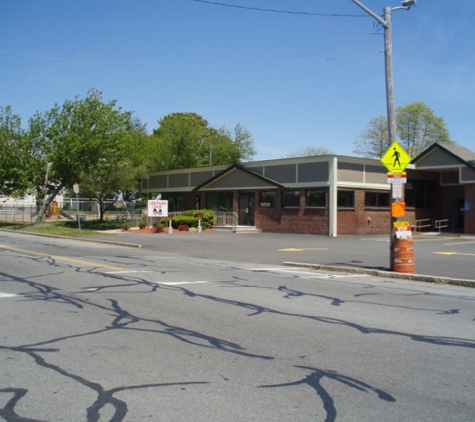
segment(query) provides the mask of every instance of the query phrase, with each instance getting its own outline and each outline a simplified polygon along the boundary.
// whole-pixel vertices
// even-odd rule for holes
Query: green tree
[[[25,169],[25,165],[28,158],[28,151],[25,149],[26,145],[26,136],[25,131],[22,127],[22,121],[19,115],[13,114],[11,106],[4,107],[0,107],[0,195],[9,196],[15,196],[21,194],[30,187],[29,178]]]
[[[296,151],[285,154],[283,158],[287,158],[308,157],[312,156],[331,155],[335,153],[331,150],[324,147],[308,146]]]
[[[155,159],[151,166],[157,169],[172,169],[179,168],[196,167],[205,154],[204,147],[206,139],[213,134],[207,121],[196,113],[186,112],[168,114],[158,121],[159,127],[153,130],[152,139],[152,154]]]
[[[411,157],[415,157],[434,142],[445,144],[456,144],[451,138],[445,122],[443,118],[435,116],[434,112],[422,102],[414,102],[405,106],[401,106],[396,109],[397,135],[398,141],[401,145]],[[387,123],[387,118],[383,116],[372,118],[365,129],[354,142],[355,147],[354,152],[359,155],[369,158],[380,158],[390,146]]]
[[[253,144],[252,137],[249,131],[239,124],[234,127],[234,134],[224,128],[217,129],[210,126],[207,120],[195,113],[189,112],[180,112],[167,115],[158,121],[159,127],[154,130],[150,138],[148,148],[150,160],[148,167],[150,171],[207,166],[208,165],[232,164],[249,158],[256,154]]]
[[[354,142],[354,153],[369,158],[379,158],[383,156],[386,151],[390,146],[387,117],[382,116],[371,119],[367,126],[364,130]]]
[[[89,173],[85,173],[81,174],[81,195],[96,200],[99,206],[99,213],[101,222],[107,209],[106,200],[110,207],[120,198],[126,199],[131,195],[135,195],[140,189],[140,178],[146,176],[146,162],[144,154],[144,148],[145,142],[148,136],[145,131],[145,127],[136,121],[131,127],[124,131],[119,141],[114,143],[114,147],[107,151],[107,156],[101,157]]]
[[[133,174],[130,144],[137,139],[131,112],[125,112],[115,106],[117,101],[103,102],[101,92],[91,89],[84,100],[77,97],[73,100],[68,100],[61,106],[56,105],[46,113],[38,113],[30,120],[29,137],[32,145],[37,145],[35,157],[38,162],[45,164],[46,171],[42,183],[37,177],[35,184],[39,206],[38,223],[44,222],[46,208],[64,188],[71,189],[75,183],[82,185],[91,192],[110,192],[120,189],[114,176],[118,177],[121,172]],[[139,175],[134,173],[134,178],[138,179]],[[107,183],[111,187],[104,188]]]
[[[256,153],[251,133],[241,124],[237,124],[234,128],[233,132],[223,127],[218,130],[215,136],[211,136],[206,142],[210,148],[210,152],[208,156],[209,164],[216,165],[223,165],[236,163],[250,160]]]
[[[433,143],[456,144],[451,140],[444,118],[435,116],[434,112],[422,102],[415,102],[397,109],[397,129],[399,140],[402,146],[411,157],[415,157]]]

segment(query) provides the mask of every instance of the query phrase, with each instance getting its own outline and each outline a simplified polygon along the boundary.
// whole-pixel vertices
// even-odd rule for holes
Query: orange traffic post
[[[411,236],[410,238],[395,238],[393,247],[394,253],[394,272],[405,273],[415,273],[416,271],[413,240]]]

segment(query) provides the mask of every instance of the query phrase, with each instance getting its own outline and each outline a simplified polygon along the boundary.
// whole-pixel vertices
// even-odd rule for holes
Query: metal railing
[[[415,231],[422,231],[422,229],[427,228],[427,227],[432,228],[432,220],[428,218],[426,219],[424,219],[416,220]]]
[[[442,229],[447,228],[449,227],[450,219],[444,219],[440,220],[435,220],[435,229],[439,231],[440,234],[442,230]],[[452,230],[453,228],[453,221],[452,223]]]
[[[238,223],[238,215],[234,212],[215,212],[214,219],[214,226],[222,226],[220,227],[226,226],[230,226],[234,228],[234,229],[237,227]]]
[[[416,220],[415,231],[422,231],[422,229],[428,229],[427,231],[433,230],[437,231],[441,234],[442,229],[447,229],[454,230],[454,221],[450,219],[439,219],[433,220],[428,218],[424,219]]]

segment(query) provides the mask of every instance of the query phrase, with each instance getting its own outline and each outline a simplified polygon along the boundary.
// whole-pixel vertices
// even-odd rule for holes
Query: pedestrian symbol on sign
[[[397,142],[393,142],[393,143],[383,156],[381,159],[382,164],[387,168],[389,172],[394,173],[402,173],[411,160],[411,158],[403,148]]]
[[[393,165],[393,167],[396,167],[396,162],[400,168],[401,166],[401,164],[399,158],[400,154],[401,153],[397,151],[396,147],[393,148],[394,152],[392,156],[393,157],[395,157]]]

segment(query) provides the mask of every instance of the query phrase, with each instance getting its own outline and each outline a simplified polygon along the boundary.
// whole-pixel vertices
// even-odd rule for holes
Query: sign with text
[[[407,175],[404,171],[403,173],[388,173],[387,178],[387,180],[389,184],[396,183],[406,183],[407,181]]]
[[[398,142],[394,141],[386,152],[381,159],[382,164],[386,167],[389,172],[394,173],[402,173],[407,166],[410,162],[411,158]]]
[[[396,238],[400,239],[401,238],[412,238],[412,233],[411,229],[410,224],[409,222],[393,222],[394,226]]]
[[[392,199],[402,199],[403,197],[403,184],[401,183],[393,183],[392,186]]]
[[[148,210],[148,216],[151,217],[167,217],[168,215],[168,200],[150,200],[149,199],[147,208]]]

